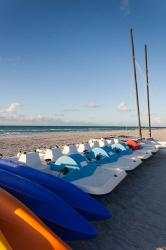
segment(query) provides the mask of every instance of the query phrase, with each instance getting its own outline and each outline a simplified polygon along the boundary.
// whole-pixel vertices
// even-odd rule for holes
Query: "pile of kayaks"
[[[90,222],[111,218],[111,212],[105,208],[89,194],[98,195],[103,195],[111,192],[127,175],[127,171],[131,171],[138,167],[144,159],[148,158],[166,144],[153,140],[146,140],[139,142],[134,139],[129,140],[126,138],[115,139],[117,138],[103,138],[99,139],[92,139],[88,142],[75,145],[65,145],[63,150],[57,147],[44,150],[37,150],[34,152],[19,152],[16,156],[5,159],[0,159],[0,197],[1,201],[0,208],[0,249],[12,249],[16,250],[25,249],[46,249],[71,249],[64,241],[89,239],[96,237],[96,230]]]
[[[0,250],[7,249],[21,249],[28,250],[32,249],[49,250],[56,249],[60,249],[64,250],[66,249],[70,249],[68,245],[65,243],[45,225],[32,211],[21,202],[13,196],[4,190],[5,189],[0,188],[0,198],[1,202],[0,209]]]

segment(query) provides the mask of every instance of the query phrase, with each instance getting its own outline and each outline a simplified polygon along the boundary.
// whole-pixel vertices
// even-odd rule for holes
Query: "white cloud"
[[[130,13],[130,0],[121,0],[120,3],[120,10],[124,12],[123,13],[126,15],[129,15]]]
[[[65,115],[60,113],[56,114],[44,115],[43,114],[29,115],[21,113],[18,112],[17,108],[23,105],[19,102],[14,102],[16,103],[11,103],[8,107],[4,109],[0,109],[0,124],[5,124],[3,125],[12,124],[19,125],[26,124],[33,125],[31,124],[38,125],[42,124],[47,125],[86,125],[90,124],[95,125],[90,122],[91,121],[71,120],[67,120],[64,118],[65,119],[60,118],[64,116]]]
[[[14,113],[0,113],[0,122],[3,123],[7,122],[8,123],[55,123],[60,122],[61,124],[62,120],[59,117],[55,116],[47,115],[49,116],[45,115],[38,114],[36,115],[29,115]]]
[[[131,110],[125,102],[120,102],[117,107],[118,111],[123,112],[131,112]]]
[[[36,115],[31,116],[27,115],[19,114],[7,116],[4,116],[0,114],[0,123],[5,125],[9,124],[16,125],[90,125],[88,124],[95,125],[91,121],[77,120],[69,120],[63,119],[56,117],[49,115],[51,116],[41,115],[39,114],[35,116]]]
[[[21,106],[22,106],[22,104],[18,102],[13,102],[15,103],[11,103],[7,108],[0,110],[0,114],[7,114],[5,115],[12,114],[16,114],[17,112],[17,108]]]
[[[57,120],[59,116],[59,113],[58,115],[50,116],[45,116],[40,114],[36,115],[27,115],[18,113],[18,108],[23,105],[19,102],[13,102],[15,103],[11,103],[7,108],[3,109],[0,110],[0,121],[1,123],[8,122],[10,123],[15,122],[17,123],[21,122],[53,122]]]
[[[13,114],[17,112],[17,108],[21,106],[21,103],[17,102],[13,103],[12,103],[8,106],[10,107],[7,107],[5,111],[7,112],[5,113]]]
[[[100,106],[98,105],[97,105],[95,101],[90,101],[86,106],[90,108],[98,108]]]

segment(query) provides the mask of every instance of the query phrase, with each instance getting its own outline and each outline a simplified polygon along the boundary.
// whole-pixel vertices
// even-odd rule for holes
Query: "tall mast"
[[[148,118],[149,132],[149,136],[151,139],[151,119],[150,108],[150,104],[149,89],[149,84],[148,69],[148,61],[147,50],[147,46],[145,43],[145,62],[146,78],[146,82],[147,92],[147,96],[148,112]]]
[[[140,115],[139,100],[138,91],[137,76],[136,67],[135,56],[134,41],[133,35],[133,31],[131,28],[130,33],[131,40],[132,56],[133,67],[134,75],[135,88],[136,96],[136,103],[137,109],[138,123],[139,133],[139,137],[142,138],[141,122]]]

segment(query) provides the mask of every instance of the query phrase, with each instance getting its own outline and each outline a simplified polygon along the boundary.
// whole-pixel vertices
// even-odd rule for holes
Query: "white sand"
[[[8,135],[0,136],[0,153],[3,153],[4,156],[11,156],[16,154],[19,150],[28,151],[34,150],[34,149],[46,147],[47,148],[55,146],[55,145],[62,146],[66,144],[78,143],[85,142],[92,138],[98,138],[105,137],[113,135],[117,136],[120,135],[132,135],[137,136],[139,132],[135,131],[130,131],[132,130],[128,131],[116,131],[94,132],[75,132],[55,133],[51,133],[28,135]],[[166,140],[166,129],[157,129],[152,131],[154,138],[164,140]],[[148,134],[147,130],[143,130],[143,136],[147,138]]]

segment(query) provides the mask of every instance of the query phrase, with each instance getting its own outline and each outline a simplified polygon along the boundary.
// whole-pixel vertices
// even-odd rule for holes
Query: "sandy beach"
[[[122,135],[127,136],[138,136],[138,131],[134,130],[123,130],[121,131],[108,131],[100,132],[102,131],[96,132],[98,131],[92,132],[69,132],[49,133],[25,135],[0,135],[0,153],[2,153],[4,157],[7,156],[12,156],[17,154],[20,150],[23,151],[30,151],[34,150],[38,148],[46,148],[53,147],[57,145],[61,147],[66,144],[75,144],[88,141],[89,139],[93,138],[97,138],[113,136],[118,136]],[[166,129],[156,129],[151,131],[154,138],[162,140],[166,140]],[[143,137],[148,137],[148,132],[147,130],[143,130]]]
[[[74,250],[129,250],[162,250],[166,249],[166,176],[166,149],[162,149],[150,158],[142,163],[138,168],[131,172],[115,190],[108,195],[97,197],[97,199],[112,211],[113,217],[109,220],[98,222],[93,222],[98,232],[96,239],[85,241],[71,242],[70,244]],[[61,147],[65,144],[84,142],[92,138],[99,138],[113,135],[117,136],[124,135],[137,136],[137,131],[133,131],[121,131],[91,132],[74,132],[25,135],[0,135],[0,152],[5,156],[15,155],[19,150],[28,151],[35,150],[33,149],[48,147],[57,145]],[[157,129],[152,131],[153,137],[162,140],[166,140],[166,129]],[[147,138],[148,134],[146,130],[143,131],[143,136]]]

